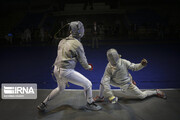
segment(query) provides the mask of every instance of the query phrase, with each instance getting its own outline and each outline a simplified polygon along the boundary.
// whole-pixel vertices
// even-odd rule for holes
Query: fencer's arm
[[[77,49],[77,58],[79,62],[83,67],[83,68],[87,70],[91,69],[91,65],[88,64],[87,59],[85,55],[84,49],[81,43]]]
[[[129,62],[131,61],[126,60],[124,60],[127,66],[127,68],[133,71],[137,71],[140,70],[146,66],[141,65],[143,64],[141,63],[136,64],[134,63]]]
[[[107,66],[104,74],[102,80],[101,84],[104,86],[104,92],[107,97],[111,97],[114,96],[114,95],[111,90],[110,83],[111,78],[111,74],[109,70],[109,67]]]

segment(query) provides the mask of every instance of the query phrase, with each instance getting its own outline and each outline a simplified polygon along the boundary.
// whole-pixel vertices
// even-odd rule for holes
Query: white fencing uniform
[[[101,81],[100,88],[100,95],[99,95],[102,99],[104,93],[105,96],[110,97],[114,96],[111,90],[111,89],[110,85],[121,88],[123,93],[130,97],[134,98],[138,98],[143,99],[148,96],[155,95],[157,94],[156,91],[146,91],[142,92],[137,86],[132,83],[132,78],[128,71],[128,69],[132,70],[133,71],[137,71],[143,68],[144,67],[141,63],[137,64],[131,63],[130,61],[123,59],[120,58],[119,55],[115,49],[110,49],[107,53],[108,58],[109,62],[105,70],[103,77]]]
[[[53,90],[43,102],[44,102],[46,105],[48,101],[54,98],[57,94],[63,92],[66,86],[66,83],[69,82],[82,87],[84,88],[84,92],[88,103],[92,103],[93,102],[92,93],[92,84],[88,79],[78,72],[74,70],[74,69],[78,60],[82,66],[87,70],[91,69],[91,66],[89,65],[88,64],[83,47],[77,36],[76,30],[71,28],[72,32],[72,33],[70,36],[65,39],[61,40],[58,46],[58,54],[54,64],[54,74],[56,78],[58,85],[58,87]],[[84,33],[83,33],[79,35],[82,36],[83,36]],[[75,35],[74,33],[73,31],[75,31]],[[83,29],[82,31],[84,32]]]

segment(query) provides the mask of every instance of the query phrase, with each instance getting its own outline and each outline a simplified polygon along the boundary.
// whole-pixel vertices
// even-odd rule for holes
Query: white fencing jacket
[[[77,61],[79,61],[82,66],[86,69],[90,69],[91,67],[92,66],[88,65],[88,64],[85,54],[84,49],[80,41],[79,41],[71,35],[70,36],[66,38],[61,40],[58,46],[57,56],[54,64],[56,66],[59,68],[70,69],[74,69],[76,65]]]
[[[103,85],[104,89],[104,93],[105,93],[107,97],[109,97],[113,96],[113,94],[111,90],[110,84],[112,83],[113,85],[117,85],[117,87],[122,87],[122,90],[124,86],[126,86],[131,83],[131,76],[128,71],[128,69],[132,70],[133,71],[137,71],[143,68],[144,67],[141,63],[137,64],[131,63],[130,61],[123,59],[119,58],[117,65],[115,67],[113,66],[109,63],[107,65],[103,76],[101,81],[101,85]]]

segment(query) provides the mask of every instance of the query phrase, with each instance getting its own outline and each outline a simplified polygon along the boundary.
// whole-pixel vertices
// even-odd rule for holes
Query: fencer
[[[101,109],[101,107],[96,104],[95,103],[92,97],[92,83],[84,76],[78,72],[74,70],[74,69],[76,65],[77,61],[87,70],[92,70],[92,66],[88,64],[85,54],[84,49],[80,41],[84,34],[84,27],[82,22],[78,21],[74,21],[74,22],[69,23],[70,29],[70,35],[64,39],[62,39],[59,43],[58,47],[57,56],[54,65],[54,74],[57,81],[58,87],[53,90],[52,91],[43,102],[38,105],[37,107],[40,111],[44,111],[46,109],[47,103],[60,93],[65,89],[67,83],[69,82],[79,86],[83,87],[84,89],[85,96],[87,101],[86,108],[90,110],[94,110],[96,111]]]
[[[106,67],[105,71],[100,84],[100,89],[99,96],[97,96],[93,99],[97,102],[101,102],[104,101],[104,96],[108,98],[111,103],[115,103],[118,101],[118,97],[114,96],[114,95],[111,89],[110,85],[117,87],[121,87],[120,88],[123,94],[128,95],[126,96],[139,99],[143,99],[149,96],[153,96],[154,95],[162,98],[166,98],[166,97],[165,93],[157,89],[158,90],[150,90],[142,91],[134,84],[136,84],[132,77],[128,71],[129,70],[136,71],[140,70],[146,66],[147,64],[147,60],[145,59],[142,60],[141,63],[137,64],[132,63],[129,61],[125,59],[122,59],[121,57],[116,50],[117,49],[109,49],[107,52],[107,57],[109,62]]]

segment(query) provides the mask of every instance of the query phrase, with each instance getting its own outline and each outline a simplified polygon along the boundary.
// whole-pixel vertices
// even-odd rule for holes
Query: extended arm
[[[78,48],[77,49],[77,58],[80,63],[83,67],[83,68],[87,70],[91,69],[91,66],[88,64],[87,59],[85,55],[85,54],[82,44],[79,44]]]
[[[134,64],[136,63],[131,63],[130,61],[124,60],[126,62],[127,68],[133,71],[137,71],[142,69],[143,68],[147,65],[147,61],[148,60],[144,59],[140,62],[142,63]]]

